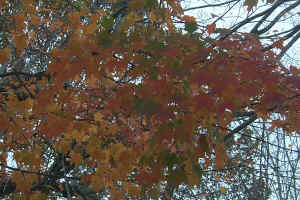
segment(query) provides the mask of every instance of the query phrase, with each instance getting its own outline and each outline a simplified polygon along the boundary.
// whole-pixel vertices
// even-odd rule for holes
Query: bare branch
[[[279,57],[282,58],[282,57],[289,49],[300,37],[300,32],[298,32],[298,34],[294,37],[289,42],[285,47],[285,49],[280,53]]]
[[[263,18],[258,24],[258,26],[253,27],[256,28],[252,30],[251,33],[254,33],[260,35],[266,32],[272,28],[284,14],[288,12],[299,5],[300,5],[300,1],[298,1],[296,2],[283,10],[275,17],[269,25],[264,28],[260,30],[257,30],[257,29],[263,22],[262,20],[270,15],[270,13],[269,13],[263,17]]]
[[[221,6],[232,3],[232,2],[236,2],[236,1],[240,2],[242,0],[233,0],[229,1],[217,4],[212,4],[201,6],[193,7],[185,9],[183,10],[186,11],[187,11],[199,9],[211,7],[216,7]]]

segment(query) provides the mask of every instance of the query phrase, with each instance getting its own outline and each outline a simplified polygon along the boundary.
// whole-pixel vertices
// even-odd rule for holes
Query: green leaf
[[[171,153],[167,154],[167,155],[165,159],[165,161],[169,169],[172,169],[173,166],[178,163],[178,159],[176,154],[174,153]]]
[[[164,46],[163,42],[156,40],[152,40],[148,42],[146,46],[146,50],[150,51],[153,50],[151,51],[156,50],[161,50],[165,47]]]
[[[202,178],[203,172],[199,165],[198,164],[194,164],[192,167],[192,169],[198,177],[200,180]]]
[[[198,26],[196,22],[185,22],[185,30],[190,33],[192,33],[196,31]]]
[[[78,1],[74,2],[75,7],[79,8],[79,9],[83,8],[84,5],[82,1]],[[59,0],[62,2],[64,1]]]
[[[175,164],[179,164],[183,162],[184,160],[184,158],[183,157],[178,155],[175,153],[170,153],[170,152],[166,150],[161,152],[160,152],[158,160],[164,161],[162,162],[167,166],[169,170],[173,170],[172,169]]]
[[[167,179],[169,183],[171,183],[173,186],[178,187],[181,183],[185,182],[186,178],[186,175],[184,170],[182,169],[178,169],[174,170],[170,171],[170,172]]]
[[[149,0],[147,0],[146,3],[146,8],[150,8],[155,7],[155,6],[157,3],[157,1]]]
[[[137,111],[138,113],[143,114],[153,115],[155,113],[159,110],[159,108],[158,104],[151,99],[138,99],[136,103],[133,107],[133,109]]]
[[[152,69],[151,67],[150,76],[150,80],[157,80],[158,75],[160,71],[159,72],[159,68],[155,67],[153,67]]]
[[[152,154],[149,154],[151,155],[145,153],[144,156],[143,154],[140,160],[140,164],[143,166],[144,165],[152,166],[154,163],[154,158]]]
[[[185,94],[190,94],[192,91],[192,89],[191,89],[189,81],[185,80],[183,81],[184,87],[183,86],[184,91]]]
[[[153,150],[155,146],[156,142],[154,139],[151,139],[150,142],[150,146],[151,150]]]
[[[103,47],[107,48],[111,47],[113,42],[112,37],[110,33],[106,31],[103,31],[99,33],[98,36],[98,45]]]
[[[176,128],[174,127],[178,126],[182,124],[182,120],[180,118],[179,120],[175,120],[169,121],[167,125],[168,125],[169,128]]]
[[[114,20],[113,17],[104,17],[101,22],[102,27],[106,30],[112,30],[114,24]]]

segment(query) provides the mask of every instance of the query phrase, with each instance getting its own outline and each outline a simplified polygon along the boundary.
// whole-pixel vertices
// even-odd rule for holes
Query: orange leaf
[[[185,14],[182,18],[183,21],[188,22],[195,22],[196,21],[195,17],[186,15]]]
[[[216,165],[216,169],[224,169],[226,161],[227,161],[227,158],[224,144],[222,143],[218,143],[215,148],[216,157],[215,159]]]
[[[98,25],[95,23],[91,24],[90,24],[87,29],[87,33],[90,34],[94,33],[97,29],[98,31]]]
[[[51,24],[50,29],[52,31],[53,31],[62,26],[63,24],[63,22],[61,21],[57,21],[53,24]]]
[[[0,50],[0,63],[4,64],[8,59],[10,54],[10,52],[9,48],[6,47],[6,48]]]
[[[80,164],[82,161],[82,157],[80,153],[78,153],[72,152],[71,155],[71,162],[75,164],[76,165]]]
[[[215,31],[216,27],[216,24],[211,24],[207,25],[207,29],[209,35],[210,34]]]
[[[221,193],[224,194],[226,194],[226,188],[225,187],[221,187],[219,188]]]
[[[19,31],[23,31],[24,30],[26,26],[25,21],[26,21],[26,17],[24,15],[18,14],[19,15],[15,15],[16,30],[19,32]]]

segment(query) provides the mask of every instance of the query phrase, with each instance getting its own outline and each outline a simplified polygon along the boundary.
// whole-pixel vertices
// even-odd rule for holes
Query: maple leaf
[[[224,187],[220,187],[220,192],[223,194],[227,193],[226,192],[226,188]]]
[[[220,143],[221,144],[217,144],[215,151],[216,149],[216,168],[219,169],[224,169],[225,164],[227,160],[227,156],[225,151],[225,147],[224,144]]]
[[[195,18],[184,14],[180,0],[164,0],[160,2],[147,0],[111,1],[101,8],[92,7],[87,1],[43,1],[39,4],[35,1],[22,1],[22,9],[11,2],[11,12],[7,17],[13,26],[0,25],[7,29],[2,41],[10,40],[13,45],[4,45],[0,51],[1,72],[0,89],[0,134],[1,138],[0,151],[1,169],[6,167],[10,151],[16,167],[8,167],[10,174],[0,181],[2,187],[7,180],[17,184],[9,194],[16,193],[29,199],[45,199],[54,194],[77,198],[88,199],[79,188],[97,196],[97,191],[107,191],[111,198],[120,199],[131,194],[130,198],[150,198],[159,199],[162,194],[169,200],[173,196],[166,190],[162,191],[162,183],[178,189],[182,183],[190,186],[199,185],[207,168],[221,171],[227,168],[227,144],[224,138],[237,130],[243,131],[253,120],[247,121],[248,114],[238,116],[246,121],[231,131],[228,126],[235,123],[237,113],[252,112],[262,120],[270,121],[270,129],[281,128],[288,133],[300,130],[299,95],[300,86],[299,71],[294,65],[287,70],[281,66],[275,53],[271,50],[262,51],[263,47],[259,40],[248,34],[230,32],[216,29],[216,24],[209,24],[203,29],[199,28]],[[23,60],[32,60],[36,56],[43,58],[29,69],[25,69]],[[116,4],[124,7],[125,13],[117,18],[111,12]],[[257,4],[258,0],[245,0],[244,4],[250,13]],[[184,32],[175,28],[176,19],[184,22]],[[209,37],[213,33],[227,34],[227,38],[213,39]],[[277,48],[284,50],[284,44],[281,40],[272,45]],[[229,190],[227,186],[218,188],[221,194],[226,195]],[[274,113],[282,115],[280,120],[273,120]],[[120,22],[120,30],[116,31],[116,21]],[[8,4],[1,1],[5,12]],[[208,196],[210,193],[202,192],[199,196]],[[217,177],[218,183],[224,179]],[[31,54],[33,48],[36,52]]]
[[[196,31],[197,30],[197,26],[198,26],[196,22],[194,21],[189,21],[189,20],[185,22],[185,29],[187,32],[192,33]]]
[[[192,16],[184,15],[182,18],[182,20],[186,22],[191,22],[189,23],[194,22],[197,20]]]
[[[247,7],[248,12],[250,12],[253,8],[254,7],[257,5],[258,1],[259,0],[245,0],[244,5],[244,6],[248,6]]]
[[[210,34],[215,31],[216,27],[216,24],[209,24],[211,25],[207,25],[207,30],[209,34]]]
[[[0,63],[4,63],[8,60],[9,54],[10,56],[9,48],[3,48],[5,49],[1,49],[0,52],[1,52],[0,55]]]

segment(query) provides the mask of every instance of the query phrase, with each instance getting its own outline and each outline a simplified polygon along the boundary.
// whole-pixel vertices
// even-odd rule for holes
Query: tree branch
[[[231,138],[232,140],[233,135],[238,132],[245,128],[252,123],[257,119],[257,117],[256,113],[253,112],[251,117],[246,121],[239,126],[234,129],[228,134],[224,137],[224,143],[227,143]]]
[[[217,4],[212,4],[201,6],[193,7],[185,9],[184,10],[184,11],[188,11],[192,10],[205,8],[210,7],[216,7],[225,5],[236,1],[241,1],[239,0],[233,0],[229,1]]]
[[[260,35],[270,30],[278,21],[283,15],[299,5],[300,5],[300,1],[298,1],[296,2],[283,10],[273,19],[271,23],[264,28],[260,30],[257,30],[258,26],[259,26],[264,22],[262,21],[265,17],[266,18],[272,13],[269,13],[263,17],[263,19],[257,24],[259,24],[253,32],[252,31],[250,32],[256,34]],[[274,11],[276,9],[275,7]]]
[[[292,38],[292,40],[288,42],[288,43],[285,47],[283,51],[282,50],[279,56],[279,58],[282,58],[283,56],[289,49],[300,37],[300,32],[298,32],[298,34]]]

